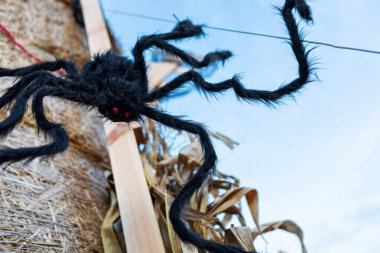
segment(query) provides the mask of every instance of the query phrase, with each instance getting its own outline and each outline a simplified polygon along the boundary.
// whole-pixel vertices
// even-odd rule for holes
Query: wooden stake
[[[166,62],[162,63],[158,62],[159,63],[151,63],[150,66],[150,71],[148,75],[149,83],[150,81],[149,88],[152,89],[155,87],[160,86],[169,73],[173,72],[179,67],[178,63],[170,62]]]
[[[149,191],[145,177],[139,152],[133,131],[127,130],[109,146],[110,159],[113,172],[123,228],[128,253],[164,253],[164,247],[154,211]],[[111,46],[109,35],[100,8],[98,0],[81,0],[82,9],[91,54],[107,51]],[[117,126],[111,123],[104,126],[107,134],[111,133]]]

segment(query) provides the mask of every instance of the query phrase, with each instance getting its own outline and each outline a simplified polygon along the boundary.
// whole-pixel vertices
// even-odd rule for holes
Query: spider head
[[[110,120],[114,122],[129,122],[136,121],[140,120],[140,114],[141,108],[145,105],[141,98],[143,97],[135,86],[139,84],[132,83],[134,82],[129,82],[124,79],[108,79],[107,82],[109,82],[108,88],[99,93],[96,97],[95,103],[97,104],[98,110],[103,116]]]
[[[100,105],[98,108],[99,112],[105,117],[113,122],[126,122],[139,121],[140,119],[140,115],[136,109],[132,106],[126,103],[123,103],[114,101],[114,103],[105,105]]]

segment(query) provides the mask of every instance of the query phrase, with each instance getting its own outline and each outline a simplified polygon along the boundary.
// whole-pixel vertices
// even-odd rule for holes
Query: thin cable
[[[211,26],[207,25],[203,25],[204,28],[221,31],[242,34],[263,37],[282,40],[290,40],[290,38],[286,37],[268,34],[238,30],[226,28]],[[380,51],[373,50],[354,47],[337,45],[329,43],[317,41],[305,40],[301,40],[304,42],[316,45],[324,46],[342,50],[347,50],[375,54],[380,54]],[[111,13],[127,16],[145,19],[149,20],[153,20],[161,22],[172,23],[177,23],[177,21],[169,19],[162,18],[130,12],[123,11],[110,9],[106,9],[105,11]]]

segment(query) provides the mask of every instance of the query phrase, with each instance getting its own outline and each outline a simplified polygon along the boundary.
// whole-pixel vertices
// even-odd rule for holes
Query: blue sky
[[[377,253],[380,223],[380,98],[380,56],[320,47],[313,53],[319,63],[318,75],[321,81],[309,84],[296,98],[296,102],[289,100],[274,110],[258,104],[250,105],[237,102],[232,92],[218,99],[206,99],[195,92],[164,105],[173,114],[186,115],[191,119],[205,123],[210,129],[221,132],[241,143],[233,152],[218,144],[219,169],[239,177],[243,185],[258,189],[260,196],[260,218],[262,222],[291,219],[298,223],[304,231],[306,246],[310,252]],[[200,55],[219,48],[233,50],[234,56],[208,80],[213,81],[223,80],[237,73],[243,73],[243,82],[248,88],[273,89],[295,77],[297,68],[288,45],[282,41],[210,30],[206,30],[208,37],[204,39],[186,41],[177,45]],[[233,1],[221,0],[163,1],[141,0],[103,0],[103,8],[116,9],[171,19],[174,12],[179,18],[191,18],[194,22],[235,29],[282,35],[286,35],[284,26],[271,5],[280,5],[282,1],[247,0]],[[380,1],[315,0],[310,3],[313,10],[315,25],[306,28],[308,39],[380,50],[380,36],[378,32]],[[173,25],[169,24],[106,13],[113,30],[127,55],[138,37],[144,34],[170,30]],[[269,252],[274,253],[281,249],[287,252],[300,252],[300,247],[296,238],[284,232],[274,232],[266,236]],[[265,250],[264,243],[258,243],[260,249]]]

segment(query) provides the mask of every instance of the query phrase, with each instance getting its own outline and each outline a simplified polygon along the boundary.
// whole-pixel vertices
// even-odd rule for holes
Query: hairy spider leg
[[[6,91],[0,98],[0,109],[7,105],[11,105],[9,104],[19,95],[21,91],[27,87],[34,80],[39,76],[41,72],[45,72],[43,71],[39,71],[35,73],[33,73],[27,74],[27,75],[23,77],[10,87],[6,90]],[[34,81],[33,85],[39,85],[39,83]]]
[[[148,117],[167,126],[175,129],[179,131],[186,131],[198,136],[204,153],[203,161],[197,171],[188,183],[181,189],[171,206],[169,214],[171,222],[175,231],[182,241],[190,243],[211,253],[247,253],[247,251],[235,246],[226,244],[222,244],[206,240],[196,233],[190,230],[184,221],[182,216],[184,208],[190,199],[203,185],[208,178],[213,175],[217,158],[216,153],[209,136],[204,127],[199,123],[187,120],[161,112],[149,107],[145,107],[143,110],[143,114]]]
[[[158,34],[146,36],[141,37],[136,43],[133,49],[133,54],[135,62],[135,70],[140,73],[145,73],[141,78],[141,82],[144,86],[146,92],[148,88],[148,82],[146,72],[147,72],[145,59],[144,58],[143,52],[151,47],[155,46],[179,57],[187,63],[196,68],[204,67],[216,61],[223,61],[232,55],[229,51],[223,51],[210,53],[206,55],[202,61],[199,61],[185,52],[165,42],[165,40],[175,40],[182,39],[190,37],[196,37],[202,35],[203,33],[201,26],[193,25],[188,19],[179,23],[171,32],[162,34]]]
[[[67,133],[63,127],[59,124],[50,122],[45,116],[43,106],[43,98],[47,96],[54,96],[63,98],[82,103],[88,103],[87,99],[84,95],[77,92],[60,87],[44,87],[40,89],[37,87],[32,87],[31,90],[24,91],[23,102],[27,101],[30,96],[33,95],[32,106],[32,111],[36,119],[38,129],[41,130],[52,139],[51,143],[36,147],[32,147],[0,150],[0,164],[7,162],[14,162],[25,159],[31,160],[37,157],[57,154],[67,149],[69,140]],[[19,97],[15,102],[21,104]],[[25,109],[18,114],[25,113],[26,107],[25,105]],[[0,132],[4,131],[0,127]]]
[[[41,80],[37,79],[36,79],[32,81],[30,85],[23,90],[17,95],[16,100],[10,111],[10,112],[9,116],[2,121],[0,123],[0,138],[3,138],[9,134],[21,121],[27,109],[27,103],[29,99],[33,92],[37,90],[41,84]]]
[[[204,92],[219,93],[229,89],[233,89],[238,98],[248,101],[259,101],[269,105],[277,102],[282,98],[286,96],[290,96],[299,90],[310,81],[310,77],[312,73],[308,57],[310,51],[306,51],[301,39],[298,29],[298,26],[292,14],[293,8],[298,7],[294,5],[294,0],[288,0],[285,4],[281,12],[290,36],[290,43],[291,47],[299,66],[298,77],[292,81],[285,85],[280,86],[278,89],[272,91],[251,89],[246,89],[240,82],[238,77],[236,76],[228,80],[214,84],[206,82],[200,74],[192,70],[184,73],[162,87],[155,90],[148,95],[146,101],[151,101],[164,98],[176,89],[180,87],[189,81],[193,81],[197,88]],[[301,17],[307,21],[311,20],[310,14],[302,14]],[[306,7],[300,6],[303,8],[308,8],[307,4]],[[301,10],[302,13],[307,12]],[[301,11],[297,9],[299,13]]]
[[[201,68],[209,66],[211,64],[215,63],[219,61],[223,62],[232,56],[232,53],[229,51],[216,51],[206,54],[202,60],[200,61],[195,58],[184,51],[178,48],[173,46],[166,42],[161,40],[157,40],[159,41],[154,42],[154,46],[163,50],[178,57],[191,66],[195,68]]]
[[[255,100],[270,104],[277,101],[284,96],[289,95],[297,91],[305,85],[309,80],[311,71],[308,59],[308,53],[306,52],[299,34],[298,27],[292,14],[292,9],[296,8],[302,18],[307,21],[311,21],[310,10],[304,0],[287,0],[281,11],[282,15],[291,38],[290,43],[294,54],[299,65],[299,76],[287,85],[281,87],[274,91],[250,90],[243,87],[239,82],[237,77],[216,84],[212,84],[205,81],[201,75],[194,71],[189,71],[179,76],[161,88],[154,91],[147,97],[147,101],[163,98],[175,89],[179,87],[188,81],[193,81],[202,91],[218,93],[229,89],[233,89],[238,97],[251,101]],[[182,217],[183,209],[190,199],[202,186],[215,169],[216,154],[206,130],[198,123],[184,120],[156,110],[148,107],[143,114],[163,124],[180,131],[186,131],[198,135],[203,149],[204,155],[203,162],[191,180],[185,185],[172,203],[169,215],[174,229],[179,236],[181,240],[191,243],[198,247],[213,253],[219,252],[226,253],[242,253],[246,251],[235,246],[216,243],[204,239],[199,235],[190,230],[187,226]]]
[[[154,90],[149,94],[145,100],[145,102],[151,102],[157,100],[165,99],[169,95],[175,90],[185,84],[189,82],[193,82],[198,90],[203,93],[207,94],[208,92],[213,95],[218,95],[218,93],[222,92],[227,89],[231,88],[237,80],[233,79],[229,79],[218,83],[210,83],[206,81],[199,73],[193,70],[191,70],[186,72],[179,75],[169,82],[162,87],[158,88]]]
[[[18,68],[14,69],[0,68],[0,77],[7,76],[24,76],[39,70],[52,71],[56,71],[60,69],[64,69],[70,76],[76,77],[79,75],[77,70],[76,70],[74,62],[62,59],[58,59],[54,61],[49,61],[37,63],[31,65],[26,67]]]
[[[47,77],[51,77],[57,80],[64,80],[59,78],[47,72],[41,72],[39,73],[33,73],[28,75],[23,78],[14,86],[9,89],[0,99],[0,103],[1,107],[11,102],[15,99],[16,100],[12,107],[10,111],[10,115],[2,121],[0,123],[0,138],[3,138],[9,134],[21,121],[26,111],[27,107],[27,103],[30,97],[40,88],[48,85],[52,79],[43,79]],[[21,82],[24,78],[27,82]],[[11,89],[16,86],[18,87],[15,89]],[[22,89],[16,89],[20,87]]]
[[[20,91],[27,87],[33,79],[37,78],[41,78],[47,75],[54,76],[47,71],[55,71],[60,69],[64,69],[70,77],[77,78],[79,75],[78,71],[76,70],[73,62],[62,59],[58,59],[55,61],[43,62],[34,64],[30,66],[21,68],[13,69],[0,68],[0,77],[11,76],[21,77],[21,79],[15,83],[12,87],[8,88],[6,92],[0,98],[0,109],[6,105],[13,101]],[[79,88],[79,86],[75,86],[77,87],[72,88]]]
[[[37,79],[41,80],[41,82],[33,82],[33,85],[40,86],[42,81],[46,80],[45,77],[51,80],[45,83],[45,85],[55,85],[55,86],[59,85],[68,89],[77,90],[83,91],[93,89],[93,87],[88,85],[80,85],[74,82],[69,80],[65,80],[65,82],[57,84],[56,80],[60,80],[52,74],[48,72],[44,71],[36,71],[25,75],[12,86],[8,88],[6,92],[0,97],[0,109],[4,107],[5,105],[9,105],[17,96],[21,91],[30,85],[33,80]]]

